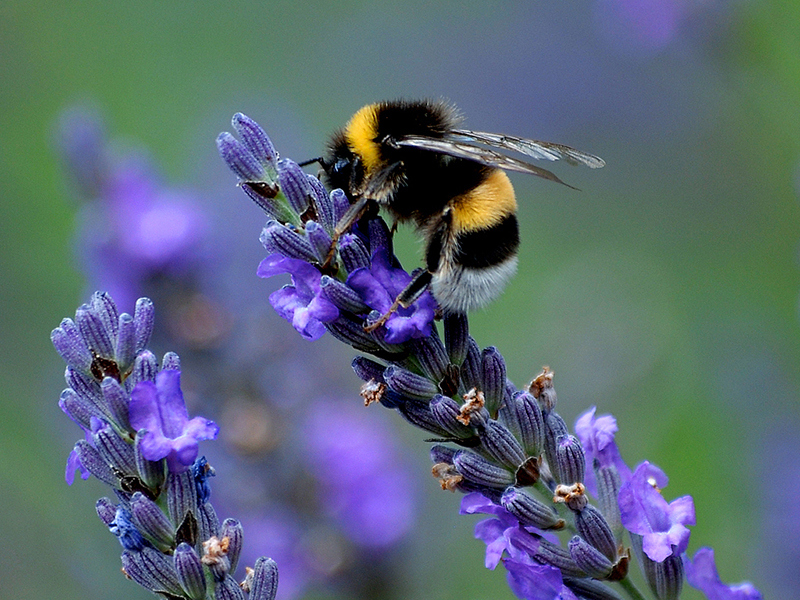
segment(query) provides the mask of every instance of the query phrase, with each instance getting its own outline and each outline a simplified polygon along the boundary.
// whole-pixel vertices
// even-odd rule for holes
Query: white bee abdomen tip
[[[513,256],[501,263],[487,268],[478,269],[456,266],[443,273],[434,274],[431,285],[431,291],[445,313],[468,313],[475,309],[483,307],[499,296],[508,282],[514,275],[517,265],[517,257]]]

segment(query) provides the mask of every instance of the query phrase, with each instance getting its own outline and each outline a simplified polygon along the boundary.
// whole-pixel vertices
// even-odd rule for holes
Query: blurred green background
[[[800,512],[796,501],[800,476],[800,329],[798,325],[800,214],[800,3],[657,0],[606,0],[570,2],[341,2],[312,6],[296,2],[3,2],[0,6],[0,217],[1,260],[0,469],[0,526],[7,550],[0,598],[145,598],[149,595],[119,575],[119,546],[94,515],[94,500],[104,492],[95,480],[66,487],[62,469],[77,432],[56,406],[64,367],[49,344],[49,331],[87,298],[72,252],[75,205],[54,151],[53,130],[61,110],[79,101],[91,101],[106,114],[109,130],[148,147],[168,181],[227,190],[220,198],[250,220],[255,255],[263,218],[233,187],[234,179],[217,158],[213,140],[239,110],[263,124],[283,155],[299,160],[318,155],[327,135],[366,102],[387,98],[447,97],[461,107],[471,128],[562,142],[604,157],[608,166],[599,172],[557,165],[554,170],[582,193],[515,174],[523,241],[519,273],[503,297],[470,320],[479,345],[498,345],[518,386],[526,382],[545,364],[554,368],[561,412],[569,423],[590,404],[618,417],[622,452],[631,465],[648,458],[672,477],[664,496],[694,495],[698,520],[689,549],[712,545],[724,581],[752,580],[768,597],[793,597],[800,586]],[[439,492],[431,478],[425,530],[441,544],[435,555],[419,550],[412,588],[417,596],[447,599],[511,598],[502,573],[483,570],[483,544],[472,538],[472,519],[457,516],[457,498]],[[420,259],[417,244],[406,230],[398,251],[408,267]],[[427,450],[419,443],[411,447],[425,467]],[[341,352],[341,369],[348,369],[349,353]]]

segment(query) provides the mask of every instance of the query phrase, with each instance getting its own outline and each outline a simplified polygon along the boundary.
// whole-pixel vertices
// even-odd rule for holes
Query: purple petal
[[[762,595],[753,585],[747,582],[729,586],[720,581],[715,563],[713,549],[705,547],[697,551],[692,561],[685,554],[683,558],[687,580],[689,584],[705,593],[709,600],[762,600]]]

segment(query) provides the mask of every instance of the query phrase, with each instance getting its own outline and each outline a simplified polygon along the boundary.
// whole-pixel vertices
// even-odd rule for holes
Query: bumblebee
[[[552,172],[500,152],[494,148],[519,153],[536,159],[557,160],[599,168],[605,164],[602,159],[563,145],[498,134],[459,129],[461,119],[455,107],[443,101],[387,101],[364,106],[332,138],[325,156],[306,163],[320,162],[328,186],[342,188],[353,203],[335,232],[338,238],[364,214],[370,203],[378,203],[399,222],[413,221],[425,242],[425,268],[398,297],[393,307],[408,306],[429,286],[444,313],[465,313],[485,305],[497,297],[516,270],[519,237],[515,193],[505,170],[529,173],[567,186]]]

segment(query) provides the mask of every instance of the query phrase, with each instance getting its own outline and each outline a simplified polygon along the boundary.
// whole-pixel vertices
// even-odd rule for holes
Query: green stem
[[[631,577],[626,577],[618,582],[627,593],[629,597],[633,600],[646,600],[645,596],[643,596],[636,586],[630,578]]]

